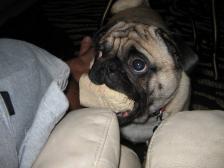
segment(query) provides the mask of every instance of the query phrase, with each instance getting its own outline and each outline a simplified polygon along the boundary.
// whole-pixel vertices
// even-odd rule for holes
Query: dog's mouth
[[[134,120],[135,118],[132,117],[132,114],[135,114],[131,111],[123,111],[125,112],[120,112],[116,113],[117,118],[120,125],[121,126],[127,125],[128,124]]]
[[[123,111],[125,112],[120,112],[116,113],[117,118],[120,125],[121,126],[127,125],[129,122],[127,122],[129,117],[131,113],[131,111]],[[131,120],[130,121],[131,123]]]
[[[136,101],[132,110],[131,110],[119,112],[116,113],[117,118],[120,126],[124,126],[130,124],[132,122],[142,114],[144,110],[142,107],[142,104],[137,102]]]
[[[125,118],[129,116],[130,111],[126,111],[124,112],[120,112],[116,113],[117,117],[121,118]]]

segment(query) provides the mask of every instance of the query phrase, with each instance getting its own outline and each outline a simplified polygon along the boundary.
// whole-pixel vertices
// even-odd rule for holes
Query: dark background
[[[159,12],[166,22],[173,34],[183,39],[198,55],[200,60],[197,66],[191,75],[192,83],[192,98],[191,109],[224,109],[224,85],[223,81],[224,59],[223,53],[224,47],[224,9],[223,2],[214,0],[215,4],[214,9],[212,7],[213,0],[191,0],[187,1],[179,0],[151,0],[150,2],[152,7]],[[35,44],[47,50],[56,56],[64,60],[74,57],[79,49],[80,40],[87,35],[91,36],[96,32],[99,27],[100,22],[108,1],[102,0],[44,0],[39,0],[32,5],[17,16],[11,18],[0,27],[0,37],[14,38],[24,40]],[[215,79],[213,54],[216,53],[216,64],[218,68],[218,80]],[[215,11],[217,32],[217,41],[214,37],[214,24],[213,11]]]

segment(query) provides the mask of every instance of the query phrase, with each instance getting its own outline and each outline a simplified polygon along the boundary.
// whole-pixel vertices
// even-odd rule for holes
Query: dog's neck
[[[188,76],[187,76],[185,72],[182,72],[181,77],[180,83],[178,88],[177,89],[176,93],[174,97],[164,108],[164,112],[170,114],[175,113],[179,111],[187,110],[189,105],[190,91],[190,80]]]

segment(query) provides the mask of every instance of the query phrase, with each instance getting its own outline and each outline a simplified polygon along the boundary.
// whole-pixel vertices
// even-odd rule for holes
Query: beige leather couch
[[[52,133],[47,143],[36,161],[33,166],[33,168],[140,168],[141,166],[138,158],[136,154],[131,150],[124,146],[120,146],[120,136],[118,123],[115,114],[110,111],[102,109],[84,109],[71,112],[58,124]]]
[[[33,168],[140,168],[141,165],[137,156],[133,151],[124,146],[120,145],[119,129],[116,117],[113,113],[107,110],[93,109],[82,109],[70,113],[59,123],[52,133],[47,143],[38,158],[34,163]],[[146,164],[141,166],[147,168],[220,168],[224,167],[224,111],[188,111],[186,112],[180,112],[163,121],[153,136],[149,146],[146,160]]]

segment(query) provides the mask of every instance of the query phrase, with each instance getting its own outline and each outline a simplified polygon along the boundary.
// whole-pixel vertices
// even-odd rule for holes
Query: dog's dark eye
[[[132,66],[134,71],[139,73],[140,72],[145,72],[147,68],[146,65],[145,61],[139,58],[137,58],[132,61]]]

